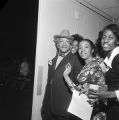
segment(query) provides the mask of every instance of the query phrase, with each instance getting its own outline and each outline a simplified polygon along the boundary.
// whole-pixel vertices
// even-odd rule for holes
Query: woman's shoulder
[[[117,54],[112,61],[112,68],[115,72],[119,73],[119,54]]]
[[[112,64],[119,64],[119,54],[117,54],[113,59]]]
[[[104,63],[104,59],[100,57],[96,56],[98,57],[95,57],[93,58],[92,63],[98,65],[102,63],[103,61]]]
[[[114,59],[119,60],[119,53],[114,57],[113,61]]]
[[[97,61],[102,62],[104,61],[104,59],[98,56],[95,57]]]

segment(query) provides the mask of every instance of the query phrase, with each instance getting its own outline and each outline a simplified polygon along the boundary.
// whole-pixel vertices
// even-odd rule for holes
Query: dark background
[[[5,78],[7,73],[2,73],[4,68],[3,64],[9,62],[9,64],[13,61],[17,59],[20,59],[24,57],[27,57],[30,61],[33,67],[31,68],[34,68],[35,53],[36,47],[37,27],[38,7],[38,0],[0,0],[0,79],[3,74],[5,74]],[[8,81],[5,79],[3,79],[2,84],[0,82],[0,119],[3,120],[9,120],[7,119],[14,120],[31,120],[32,106],[33,88],[28,89],[24,90],[19,90],[15,88],[13,88],[9,85],[6,86],[6,83],[4,86],[5,81]],[[5,70],[10,69],[7,67],[11,66],[12,68],[13,66],[14,65],[9,65],[9,66],[5,66]]]
[[[0,4],[0,60],[14,59],[17,58],[27,56],[33,59],[35,55],[36,37],[37,26],[37,22],[38,4],[38,0],[3,0],[4,2],[1,1]]]

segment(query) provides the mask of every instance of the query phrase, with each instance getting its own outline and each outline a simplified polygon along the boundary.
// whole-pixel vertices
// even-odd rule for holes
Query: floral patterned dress
[[[88,85],[91,84],[95,84],[101,86],[105,86],[105,82],[104,71],[101,69],[103,69],[102,66],[104,64],[103,59],[98,57],[94,57],[91,62],[90,62],[83,67],[81,71],[77,77],[79,83],[78,88],[82,88],[80,89],[87,92],[89,88]],[[94,111],[92,115],[92,119],[90,120],[105,120],[106,118],[105,112],[104,112],[97,110],[96,106],[97,107],[101,107],[98,105],[99,106],[95,105],[94,107]],[[98,111],[95,111],[96,110]]]
[[[96,57],[98,58],[94,57],[91,62],[90,62],[83,67],[81,71],[77,77],[79,84],[82,89],[85,89],[85,85],[88,84],[86,85],[91,84],[95,84],[100,86],[104,86],[105,85],[105,81],[104,72],[103,73],[101,64],[103,63],[103,59],[98,57]]]

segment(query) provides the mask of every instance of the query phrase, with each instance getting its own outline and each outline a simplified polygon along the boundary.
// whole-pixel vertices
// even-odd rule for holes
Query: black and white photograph
[[[1,0],[0,3],[0,104],[1,120],[77,120],[119,120],[119,11],[119,0]]]

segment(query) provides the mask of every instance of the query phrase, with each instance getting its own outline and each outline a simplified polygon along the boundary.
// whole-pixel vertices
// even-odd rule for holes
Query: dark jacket
[[[109,69],[106,74],[106,80],[109,92],[110,91],[119,90],[119,54],[115,56],[112,62],[112,68]],[[118,102],[116,97],[114,100],[114,98],[112,99],[108,99],[107,110],[107,120],[119,120],[119,100]]]
[[[119,90],[119,54],[115,56],[112,62],[112,68],[109,69],[106,74],[106,82],[108,86],[108,89],[111,90]]]
[[[58,55],[52,60],[52,64],[53,65],[49,66],[48,74],[48,78],[47,82],[46,89],[42,105],[42,109],[41,114],[43,117],[43,114],[47,114],[48,115],[51,110],[54,114],[63,116],[67,114],[67,109],[69,105],[71,98],[71,92],[66,83],[63,77],[63,73],[65,69],[65,65],[68,63],[70,63],[72,67],[71,73],[70,76],[71,78],[74,82],[75,84],[77,81],[77,76],[80,71],[82,67],[81,63],[80,63],[78,58],[76,57],[78,56],[71,53],[68,53],[59,64],[55,70],[55,67]]]

